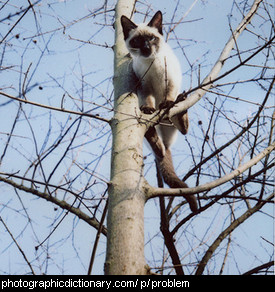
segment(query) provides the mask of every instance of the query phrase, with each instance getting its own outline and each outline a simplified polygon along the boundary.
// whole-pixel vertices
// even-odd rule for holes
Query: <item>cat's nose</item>
[[[143,56],[148,57],[151,53],[151,47],[149,42],[147,41],[145,41],[143,46],[141,50],[143,55]]]

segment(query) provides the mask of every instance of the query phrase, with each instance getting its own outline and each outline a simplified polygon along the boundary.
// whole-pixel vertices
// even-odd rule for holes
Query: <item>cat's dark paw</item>
[[[178,95],[176,101],[177,102],[184,101],[187,97],[185,93],[182,93]]]
[[[163,102],[159,104],[159,109],[171,108],[173,106],[174,102],[169,100],[167,100],[163,101]]]
[[[140,107],[140,109],[143,113],[147,114],[151,114],[155,112],[155,108],[144,105]]]

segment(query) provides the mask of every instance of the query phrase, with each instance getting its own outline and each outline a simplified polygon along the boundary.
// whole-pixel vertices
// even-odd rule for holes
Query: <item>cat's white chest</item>
[[[133,59],[133,68],[135,73],[141,82],[141,85],[145,86],[150,89],[151,93],[154,95],[157,104],[163,101],[164,96],[168,86],[173,85],[175,93],[179,93],[181,85],[181,71],[179,63],[176,57],[169,47],[167,47],[160,52],[153,58],[145,58],[141,56],[135,56]]]

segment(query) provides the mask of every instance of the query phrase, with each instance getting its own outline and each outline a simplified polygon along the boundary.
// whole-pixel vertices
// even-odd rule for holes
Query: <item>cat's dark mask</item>
[[[128,45],[131,52],[137,54],[137,52],[144,57],[148,57],[152,54],[153,48],[158,49],[159,45],[159,37],[158,33],[162,35],[162,14],[159,10],[147,25],[148,26],[144,25],[142,30],[141,26],[142,25],[138,26],[125,16],[121,16],[121,22],[123,30],[124,36],[125,41],[129,41]],[[148,29],[146,31],[146,27],[150,27],[158,29],[156,33],[154,33]],[[136,30],[136,34],[134,31],[131,36],[131,34],[131,30]]]

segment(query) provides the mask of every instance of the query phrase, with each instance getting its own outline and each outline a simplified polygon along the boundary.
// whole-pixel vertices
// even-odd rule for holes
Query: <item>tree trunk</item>
[[[135,87],[135,80],[130,64],[131,59],[126,56],[128,52],[125,46],[120,23],[120,18],[122,14],[130,17],[134,7],[135,1],[121,0],[117,2],[116,11],[116,21],[115,25],[116,31],[115,47],[114,76],[115,113],[111,123],[113,135],[113,140],[111,168],[111,181],[109,189],[109,203],[107,221],[107,250],[105,266],[105,274],[109,275],[128,274],[146,274],[146,267],[144,255],[144,210],[145,198],[143,188],[144,184],[143,171],[143,159],[142,148],[145,126],[140,123],[136,117],[139,110],[137,95],[133,92]]]

